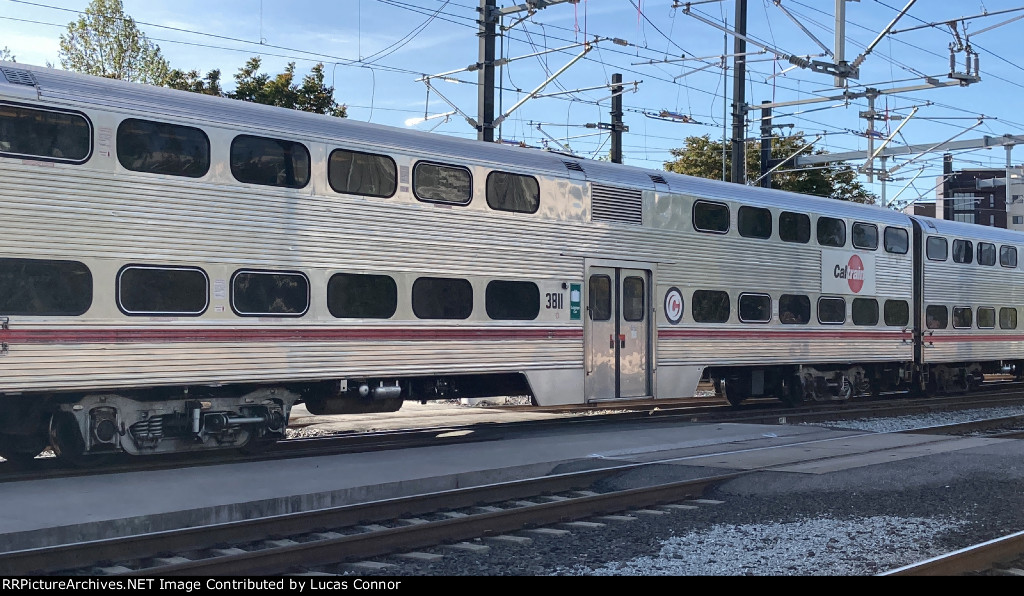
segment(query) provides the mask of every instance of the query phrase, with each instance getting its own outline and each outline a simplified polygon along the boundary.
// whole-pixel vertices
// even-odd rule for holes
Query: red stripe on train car
[[[1024,335],[1019,334],[1007,334],[1003,335],[997,334],[973,335],[969,334],[943,335],[926,335],[923,339],[924,343],[945,343],[968,342],[997,342],[1024,341]]]
[[[670,339],[693,339],[726,340],[740,339],[749,340],[830,340],[834,339],[847,340],[893,340],[912,339],[912,334],[908,331],[899,330],[889,331],[865,331],[817,330],[704,330],[678,329],[659,329],[659,337]]]
[[[238,342],[317,341],[443,341],[466,340],[494,341],[511,340],[583,339],[582,328],[457,329],[369,328],[325,329],[308,328],[296,329],[235,328],[229,329],[175,328],[171,329],[45,329],[7,330],[1,333],[4,341],[14,343],[51,344],[74,343],[147,343],[188,342]]]

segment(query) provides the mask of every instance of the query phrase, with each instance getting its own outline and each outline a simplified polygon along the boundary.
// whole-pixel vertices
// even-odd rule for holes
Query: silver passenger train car
[[[1007,359],[1001,350],[1020,350],[1007,327],[980,327],[1020,302],[1008,294],[1018,263],[976,267],[977,284],[997,273],[991,293],[952,290],[965,270],[961,264],[924,258],[922,246],[963,238],[1002,249],[1021,238],[966,226],[920,220],[886,209],[712,181],[540,151],[452,138],[12,63],[0,63],[0,215],[6,226],[0,253],[0,456],[30,458],[48,445],[69,461],[110,452],[149,454],[224,448],[254,448],[283,437],[292,406],[301,402],[314,414],[395,411],[407,400],[527,394],[539,405],[690,396],[705,377],[734,405],[751,396],[775,396],[785,401],[844,399],[876,391],[931,386],[948,389]],[[971,329],[921,328],[933,303],[978,313]]]

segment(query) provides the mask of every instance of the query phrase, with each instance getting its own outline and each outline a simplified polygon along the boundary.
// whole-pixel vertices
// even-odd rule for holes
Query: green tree
[[[260,73],[261,61],[260,57],[253,57],[235,74],[236,88],[225,96],[236,99],[340,117],[347,117],[347,107],[336,102],[333,97],[334,88],[325,86],[324,67],[322,63],[315,65],[299,84],[295,83],[295,62],[289,63],[284,72],[272,77],[265,73]]]
[[[877,197],[856,180],[857,173],[846,164],[826,164],[823,168],[795,170],[785,165],[771,175],[771,188],[862,203],[876,203]],[[721,141],[712,141],[709,135],[686,137],[684,147],[669,150],[675,159],[664,164],[667,171],[705,178],[721,179],[723,167],[723,145]],[[814,150],[812,146],[802,147],[807,143],[802,132],[788,137],[777,137],[772,140],[771,157],[776,160],[789,158],[795,154],[827,154],[826,150]],[[746,167],[746,183],[753,184],[760,175],[760,142],[747,142],[745,155]],[[731,156],[727,153],[725,159],[726,180],[731,178]]]
[[[87,74],[130,81],[159,85],[164,83],[170,70],[168,62],[161,54],[159,46],[151,42],[138,28],[134,20],[124,12],[121,0],[93,0],[77,20],[68,24],[66,34],[60,37],[60,63],[63,68]]]
[[[225,96],[220,83],[221,72],[218,68],[208,72],[206,76],[202,77],[197,70],[193,70],[186,72],[179,69],[174,69],[169,72],[164,84],[168,87],[175,89],[189,91],[197,93],[218,96]]]
[[[16,61],[14,56],[6,46],[0,49],[0,61],[9,61],[13,62]]]

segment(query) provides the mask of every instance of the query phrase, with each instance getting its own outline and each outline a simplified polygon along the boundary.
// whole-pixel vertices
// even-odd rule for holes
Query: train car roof
[[[255,125],[271,134],[293,135],[325,139],[345,139],[374,150],[390,149],[398,153],[410,152],[470,163],[490,162],[504,168],[560,177],[584,177],[591,182],[728,200],[737,200],[750,205],[866,220],[891,225],[909,226],[909,216],[882,207],[742,185],[578,157],[550,151],[491,143],[370,123],[248,102],[10,62],[0,62],[0,90],[16,97],[30,97],[66,105],[88,104],[129,113],[166,116],[180,122],[247,127]]]
[[[968,239],[987,240],[992,242],[1015,243],[1024,243],[1024,233],[1006,229],[972,223],[953,221],[921,216],[913,216],[922,226],[926,233],[933,234],[939,234],[951,238],[958,237]]]

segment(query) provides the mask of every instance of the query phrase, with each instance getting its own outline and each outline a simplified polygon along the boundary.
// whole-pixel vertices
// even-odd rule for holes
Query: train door
[[[651,322],[650,293],[651,271],[636,268],[594,266],[589,268],[587,282],[586,347],[586,392],[588,400],[642,397],[651,395]]]

